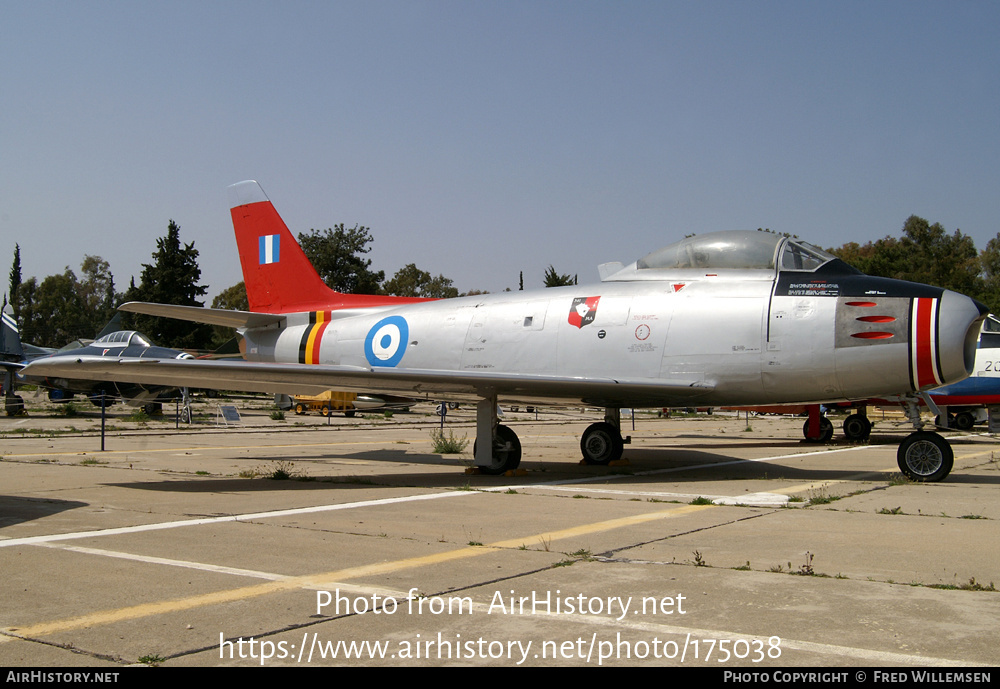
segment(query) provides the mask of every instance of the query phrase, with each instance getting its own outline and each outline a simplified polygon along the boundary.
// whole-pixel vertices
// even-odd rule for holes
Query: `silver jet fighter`
[[[428,301],[335,293],[323,284],[258,184],[250,180],[231,187],[231,209],[250,305],[249,312],[137,303],[123,304],[122,310],[237,327],[246,339],[247,361],[114,361],[79,358],[59,364],[52,358],[28,366],[56,368],[59,375],[268,392],[338,389],[397,394],[419,399],[474,400],[477,404],[475,464],[484,473],[499,474],[518,467],[522,451],[515,431],[498,423],[497,402],[579,404],[605,408],[604,419],[585,430],[580,445],[585,461],[604,465],[623,455],[620,408],[820,403],[903,394],[915,408],[924,391],[963,379],[971,373],[985,307],[962,294],[924,285],[867,276],[812,245],[768,232],[726,232],[689,237],[630,264],[602,264],[599,284]],[[919,430],[900,445],[899,466],[917,480],[941,480],[951,470],[953,453],[941,435]]]

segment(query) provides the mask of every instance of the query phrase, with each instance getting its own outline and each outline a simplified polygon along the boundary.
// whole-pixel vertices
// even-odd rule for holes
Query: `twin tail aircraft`
[[[133,302],[122,305],[121,310],[239,328],[246,342],[246,361],[160,360],[129,361],[85,356],[32,363],[45,375],[74,376],[167,385],[269,392],[344,390],[396,394],[418,399],[476,402],[475,464],[483,473],[500,474],[519,466],[522,453],[516,432],[498,422],[497,403],[583,405],[604,408],[604,419],[587,427],[580,442],[585,461],[605,465],[623,456],[620,408],[807,404],[899,395],[915,409],[928,389],[962,380],[971,373],[985,307],[964,295],[930,286],[864,275],[816,246],[768,232],[726,232],[691,236],[629,264],[603,264],[600,284],[434,300],[342,294],[325,286],[257,182],[247,181],[230,186],[232,218],[250,305],[247,312]],[[942,480],[953,467],[952,449],[940,434],[918,429],[900,444],[897,464],[906,475],[921,481]]]

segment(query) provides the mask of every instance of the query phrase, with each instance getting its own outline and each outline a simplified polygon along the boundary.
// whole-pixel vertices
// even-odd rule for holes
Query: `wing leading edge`
[[[41,359],[26,367],[25,374],[52,377],[85,377],[117,382],[138,382],[185,387],[271,393],[318,392],[333,388],[351,391],[392,393],[422,399],[481,399],[487,392],[495,392],[501,400],[525,403],[582,403],[598,406],[646,407],[655,406],[685,406],[692,400],[711,392],[714,387],[701,381],[683,380],[658,381],[563,377],[558,376],[424,370],[371,369],[363,367],[213,360],[115,359],[93,356]]]

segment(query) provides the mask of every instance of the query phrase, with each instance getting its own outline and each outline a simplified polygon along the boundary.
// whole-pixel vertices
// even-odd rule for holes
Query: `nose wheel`
[[[911,434],[900,444],[897,454],[897,463],[902,473],[911,480],[919,482],[935,482],[943,480],[950,472],[953,466],[953,452],[947,441],[937,433],[926,431],[918,431]]]

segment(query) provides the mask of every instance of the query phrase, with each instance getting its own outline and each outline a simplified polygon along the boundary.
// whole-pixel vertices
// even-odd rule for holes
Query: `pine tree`
[[[126,300],[202,307],[204,302],[197,300],[207,292],[207,286],[199,285],[201,273],[197,263],[198,252],[193,243],[182,245],[179,236],[180,227],[170,219],[167,235],[157,239],[157,250],[152,254],[153,264],[143,264],[139,285],[135,286],[133,277],[132,285],[126,294]],[[212,339],[211,326],[194,324],[173,319],[134,315],[130,320],[133,327],[142,331],[158,344],[176,348],[206,348]]]
[[[15,244],[15,249],[12,267],[9,276],[9,302],[12,308],[15,320],[19,319],[20,305],[18,299],[18,293],[22,281],[20,251],[19,244]]]

